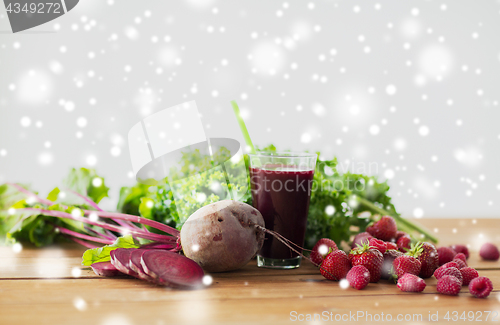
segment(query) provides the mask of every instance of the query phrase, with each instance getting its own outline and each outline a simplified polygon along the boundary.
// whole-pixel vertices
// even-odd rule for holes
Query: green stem
[[[245,141],[248,146],[250,147],[251,153],[255,154],[256,153],[255,148],[252,142],[248,131],[246,127],[245,123],[240,114],[240,111],[238,106],[236,102],[233,100],[232,102],[231,100],[232,107],[243,135]]]
[[[368,200],[360,197],[356,197],[359,203],[382,215],[388,215],[392,216],[395,220],[403,225],[408,228],[417,231],[436,244],[439,240],[427,230],[419,225],[415,224],[408,220],[403,218],[395,213],[391,213],[388,211],[377,206]]]

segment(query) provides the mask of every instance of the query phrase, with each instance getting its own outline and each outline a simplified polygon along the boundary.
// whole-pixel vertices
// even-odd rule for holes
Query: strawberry
[[[380,251],[383,255],[387,249],[387,246],[385,242],[381,240],[375,238],[371,238],[369,242],[369,246]]]
[[[425,289],[426,285],[425,281],[421,278],[413,274],[407,273],[397,280],[397,286],[401,291],[406,292],[421,292]]]
[[[386,242],[387,251],[388,250],[398,250],[398,247],[396,243],[390,242]]]
[[[367,232],[361,232],[363,233],[358,233],[354,238],[351,247],[351,249],[355,249],[358,245],[363,245],[364,243],[368,243],[371,238],[373,238],[374,237]]]
[[[316,265],[320,265],[328,254],[333,251],[338,250],[338,248],[336,244],[333,240],[326,238],[322,238],[316,243],[311,252],[310,257],[311,261]]]
[[[389,241],[393,240],[396,236],[397,230],[397,226],[395,221],[392,217],[388,216],[384,216],[380,218],[380,219],[370,226],[368,226],[365,230],[373,236],[377,238],[385,241]]]
[[[456,277],[462,284],[463,280],[463,277],[461,273],[457,268],[453,267],[448,267],[450,268],[446,268],[439,271],[434,274],[437,280],[438,279],[439,279],[446,275],[450,275]]]
[[[346,278],[350,285],[354,288],[358,290],[360,290],[366,287],[370,281],[370,275],[369,271],[365,266],[361,265],[357,265],[357,266],[352,267],[350,271],[347,274]]]
[[[439,263],[440,266],[448,262],[452,261],[456,254],[456,252],[452,249],[448,247],[439,247],[437,250],[438,253]]]
[[[468,266],[467,263],[462,260],[458,258],[459,259],[453,259],[452,263],[453,262],[455,263],[459,266],[457,267],[459,270]]]
[[[411,245],[411,240],[410,236],[406,235],[403,235],[398,239],[396,243],[398,247],[398,249],[404,253],[408,251],[410,249]]]
[[[418,259],[421,263],[421,269],[419,275],[422,278],[428,278],[432,276],[434,272],[438,267],[438,262],[439,262],[437,250],[436,250],[435,246],[427,242],[422,242],[422,252],[418,255]]]
[[[381,252],[376,249],[370,248],[369,244],[363,244],[349,253],[349,258],[353,266],[361,265],[365,266],[368,270],[370,274],[370,282],[374,283],[380,280],[383,262],[383,256]]]
[[[436,287],[438,292],[442,294],[449,295],[458,295],[460,291],[461,287],[461,281],[459,281],[456,277],[449,275],[445,275],[439,279]]]
[[[395,259],[393,263],[394,270],[397,277],[399,278],[406,273],[417,275],[420,273],[422,263],[416,258],[423,252],[422,243],[415,244],[417,245],[412,245],[410,250],[405,254]]]
[[[473,279],[478,277],[479,276],[477,270],[476,270],[473,268],[469,267],[465,267],[465,268],[460,269],[461,275],[462,273],[463,283],[461,284],[465,285],[469,285],[469,284]]]
[[[420,271],[421,267],[421,263],[419,260],[412,256],[406,255],[402,255],[394,260],[393,264],[394,270],[395,273],[398,278],[402,276],[407,273],[418,275]]]
[[[470,292],[474,297],[479,298],[486,298],[490,293],[493,289],[493,287],[492,283],[490,279],[486,277],[477,277],[471,281],[468,287]]]
[[[456,244],[449,247],[452,249],[457,253],[463,253],[467,260],[469,257],[469,251],[466,245]]]
[[[326,257],[321,264],[320,269],[321,274],[327,279],[331,280],[338,281],[346,277],[347,274],[351,267],[351,264],[345,252],[341,250],[335,250],[326,256]]]
[[[396,258],[403,255],[403,253],[397,250],[393,249],[388,249],[383,255],[384,259],[382,269],[381,278],[387,280],[392,278],[394,274],[393,263]]]
[[[499,259],[500,254],[498,248],[494,245],[490,243],[484,243],[480,249],[480,255],[483,259],[487,260],[491,260],[495,261]]]

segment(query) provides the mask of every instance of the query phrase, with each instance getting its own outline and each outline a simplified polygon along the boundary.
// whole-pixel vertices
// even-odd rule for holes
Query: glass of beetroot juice
[[[317,155],[308,153],[282,152],[265,152],[250,155],[250,177],[253,205],[263,216],[266,228],[274,231],[301,247],[304,243],[310,197]],[[300,267],[301,257],[273,236],[266,234],[263,246],[257,256],[257,263],[259,267],[287,269]]]

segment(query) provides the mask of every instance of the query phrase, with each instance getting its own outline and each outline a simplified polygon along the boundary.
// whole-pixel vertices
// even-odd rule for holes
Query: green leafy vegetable
[[[83,255],[82,260],[82,265],[89,266],[94,263],[101,262],[110,261],[110,252],[118,248],[138,248],[141,246],[139,242],[130,235],[127,235],[122,237],[117,238],[115,242],[111,245],[107,245],[102,247],[90,249],[86,250]]]
[[[27,211],[19,212],[18,209],[30,208],[43,208],[71,213],[75,209],[86,209],[90,206],[82,197],[75,195],[72,191],[91,198],[98,201],[107,196],[109,188],[105,186],[104,180],[92,169],[80,168],[82,169],[72,169],[66,179],[64,188],[70,191],[61,196],[62,191],[56,186],[47,196],[47,201],[55,203],[49,207],[42,205],[38,201],[30,202],[34,199],[11,184],[0,185],[0,242],[11,243],[19,241],[32,243],[36,246],[43,246],[67,240],[54,229],[63,227],[69,230],[79,232],[86,232],[82,223],[69,219],[57,219],[43,215],[36,211]],[[29,190],[27,185],[18,185],[22,188]],[[101,181],[93,181],[97,178]]]
[[[67,187],[82,195],[86,196],[92,199],[95,203],[99,203],[104,197],[108,197],[108,193],[109,189],[105,184],[104,179],[97,174],[95,170],[91,169],[81,168],[77,169],[73,168],[67,177],[64,182],[66,187]]]
[[[323,160],[318,159],[314,177],[315,188],[312,192],[310,202],[305,246],[311,248],[319,238],[325,237],[333,239],[339,244],[343,241],[349,242],[353,234],[364,231],[376,214],[390,215],[395,218],[399,228],[419,238],[423,235],[425,239],[436,242],[438,240],[422,228],[405,219],[401,218],[388,195],[389,187],[386,182],[379,182],[376,177],[350,173],[340,173],[337,168],[337,159]],[[166,223],[179,229],[185,220],[177,213],[177,205],[192,204],[198,208],[222,199],[216,196],[210,197],[202,203],[196,201],[196,197],[203,192],[210,180],[202,175],[200,179],[188,178],[180,190],[186,199],[181,202],[176,202],[168,184],[163,186],[147,186],[139,184],[130,188],[122,188],[118,209],[123,212],[139,214],[143,217]],[[252,204],[252,199],[249,190],[242,200],[248,204]],[[257,151],[276,151],[276,146],[270,145],[262,149],[256,148]],[[196,163],[196,159],[192,157],[186,157],[188,164]],[[221,181],[224,175],[215,173],[212,177]]]

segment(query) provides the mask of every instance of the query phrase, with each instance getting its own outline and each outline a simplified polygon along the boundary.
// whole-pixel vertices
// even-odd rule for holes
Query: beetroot
[[[121,275],[122,273],[114,267],[111,263],[112,262],[99,262],[91,265],[92,270],[94,271],[96,275],[109,277],[114,276]]]
[[[155,282],[154,279],[145,273],[143,268],[141,264],[141,259],[142,255],[148,250],[142,249],[132,249],[132,251],[130,255],[129,268],[133,271],[137,273],[138,278],[151,282]]]
[[[190,216],[184,224],[180,233],[182,247],[185,255],[196,262],[207,272],[224,272],[238,269],[246,265],[262,246],[265,238],[264,221],[260,212],[251,206],[241,202],[229,200],[224,200],[202,207]]]
[[[125,274],[130,275],[137,278],[139,277],[137,273],[130,269],[129,265],[130,263],[130,256],[132,252],[132,249],[129,249],[119,248],[110,252],[111,262],[119,271]]]
[[[203,269],[194,261],[182,255],[162,250],[148,250],[143,253],[141,257],[141,264],[145,273],[154,279],[156,283],[163,285],[174,287],[201,287],[204,274]]]

